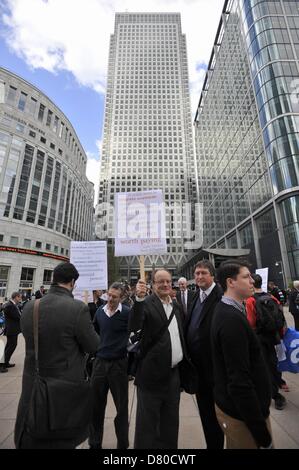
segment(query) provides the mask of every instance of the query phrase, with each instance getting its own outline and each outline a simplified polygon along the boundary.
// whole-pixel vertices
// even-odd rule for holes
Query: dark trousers
[[[277,368],[278,361],[276,353],[275,346],[269,341],[260,337],[260,343],[262,347],[262,351],[264,358],[269,374],[271,383],[271,387],[272,399],[274,399],[278,396],[279,390],[279,384],[281,381],[281,375]]]
[[[180,380],[178,366],[171,370],[170,382],[163,389],[151,390],[146,390],[137,386],[137,406],[136,419],[135,438],[134,449],[177,449],[178,445],[179,415],[180,389]]]
[[[196,398],[198,406],[203,429],[204,434],[207,446],[207,449],[223,449],[224,445],[224,435],[222,430],[218,422],[216,415],[214,398],[212,386],[206,382],[204,388],[201,382],[201,388],[200,392],[196,394]]]
[[[293,313],[291,312],[292,315],[294,319],[294,326],[295,330],[299,331],[299,311],[295,313]]]
[[[96,358],[93,367],[91,383],[93,398],[93,410],[89,433],[89,443],[90,447],[102,448],[105,413],[108,392],[110,389],[117,412],[114,422],[118,449],[127,449],[129,445],[128,436],[129,425],[128,422],[128,387],[127,364],[127,359],[111,360],[107,360]]]
[[[22,435],[20,443],[18,449],[76,449],[76,444],[71,440],[57,440],[35,439],[30,436],[25,430]]]
[[[11,358],[11,357],[15,350],[17,346],[17,343],[18,335],[10,335],[8,336],[7,337],[7,341],[4,354],[4,363],[7,364],[8,364]]]

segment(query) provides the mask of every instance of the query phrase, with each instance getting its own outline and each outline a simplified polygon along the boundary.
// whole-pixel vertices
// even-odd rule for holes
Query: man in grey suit
[[[53,281],[49,293],[40,300],[39,313],[39,363],[40,375],[63,378],[72,382],[80,381],[84,378],[85,364],[85,353],[95,353],[100,345],[100,340],[91,322],[88,306],[82,302],[73,298],[72,292],[79,274],[74,265],[70,263],[61,263],[53,271]],[[78,435],[73,439],[38,440],[31,437],[26,428],[26,418],[30,401],[35,372],[35,365],[33,331],[33,314],[34,300],[25,305],[21,319],[21,330],[25,338],[26,349],[21,396],[18,409],[15,430],[15,440],[16,448],[51,449],[74,448],[78,445],[87,437],[88,429],[78,429]]]

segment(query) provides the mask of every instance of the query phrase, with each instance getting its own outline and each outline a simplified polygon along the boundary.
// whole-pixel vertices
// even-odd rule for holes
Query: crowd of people
[[[54,269],[52,285],[46,294],[42,285],[34,297],[39,300],[40,319],[38,332],[39,354],[39,374],[62,377],[75,383],[86,376],[86,362],[87,356],[92,394],[92,411],[88,429],[81,429],[78,422],[78,434],[71,438],[38,439],[31,435],[26,422],[29,410],[36,371],[33,331],[33,315],[35,300],[27,300],[23,306],[20,292],[15,292],[3,307],[7,340],[1,372],[7,372],[15,365],[9,361],[16,348],[18,335],[22,332],[26,346],[22,388],[15,429],[15,443],[17,448],[76,448],[87,436],[90,449],[102,449],[107,398],[110,389],[116,409],[114,424],[118,449],[127,449],[129,445],[128,390],[128,342],[131,335],[138,337],[138,360],[134,382],[137,392],[137,401],[134,449],[177,449],[178,443],[180,397],[183,390],[182,373],[184,362],[192,362],[199,384],[195,393],[207,449],[224,449],[224,440],[228,449],[253,448],[270,449],[274,446],[269,415],[272,398],[276,409],[281,410],[286,406],[286,399],[279,391],[288,391],[288,387],[277,367],[276,345],[280,343],[287,328],[282,307],[286,302],[285,294],[271,282],[267,293],[262,291],[262,278],[256,274],[251,274],[249,265],[243,260],[229,260],[222,263],[216,272],[212,263],[203,259],[196,264],[194,272],[195,291],[189,291],[185,277],[178,280],[178,289],[174,288],[171,274],[165,269],[156,269],[150,286],[140,279],[133,288],[126,283],[115,282],[110,285],[108,292],[93,291],[93,302],[86,304],[74,298],[72,294],[79,273],[72,263],[62,263]],[[289,308],[295,322],[295,328],[299,330],[299,281],[294,281],[294,288],[289,294]]]

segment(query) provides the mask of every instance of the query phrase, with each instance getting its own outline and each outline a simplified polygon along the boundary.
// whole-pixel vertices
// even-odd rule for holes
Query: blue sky
[[[182,19],[182,31],[186,34],[187,44],[192,113],[194,115],[212,48],[224,1],[220,0],[149,0],[141,2],[140,0],[0,0],[0,65],[19,75],[39,88],[61,109],[71,122],[88,156],[87,175],[98,189],[100,149],[102,134],[106,79],[110,34],[113,33],[115,12],[126,11],[158,11],[180,12]]]

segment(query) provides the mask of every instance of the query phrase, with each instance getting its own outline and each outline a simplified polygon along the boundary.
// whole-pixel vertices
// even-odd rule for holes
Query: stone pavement
[[[13,434],[14,426],[21,386],[24,352],[24,338],[20,335],[17,349],[12,358],[12,362],[17,364],[8,373],[0,374],[0,449],[14,449]],[[271,404],[271,420],[275,446],[281,449],[299,449],[299,374],[284,373],[284,377],[292,391],[284,394],[287,399],[287,405],[284,410],[278,411]],[[195,400],[193,396],[183,393],[181,397],[180,415],[179,449],[205,449],[205,442]],[[116,441],[113,422],[115,415],[115,409],[110,393],[106,413],[104,433],[103,448],[112,449],[116,447]],[[133,445],[136,405],[136,389],[131,381],[129,384],[130,438],[131,449]],[[286,315],[289,327],[293,327],[293,318],[287,313]],[[79,448],[88,448],[87,441]]]

